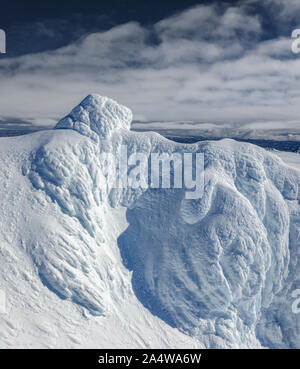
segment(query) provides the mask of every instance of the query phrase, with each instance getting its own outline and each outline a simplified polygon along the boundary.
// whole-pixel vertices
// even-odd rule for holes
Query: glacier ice
[[[33,134],[24,155],[20,154],[20,175],[26,180],[33,222],[19,223],[22,248],[26,250],[26,257],[33,263],[35,276],[57,299],[69,301],[95,319],[104,319],[112,314],[119,315],[125,300],[129,298],[131,291],[143,309],[172,329],[176,329],[205,347],[300,347],[300,317],[292,312],[292,292],[300,286],[299,264],[300,216],[299,198],[300,172],[286,164],[275,155],[253,145],[229,140],[202,142],[190,145],[172,142],[155,133],[138,133],[130,131],[131,111],[110,99],[93,94],[87,97],[51,131]],[[117,188],[113,186],[113,174],[104,162],[105,152],[117,157],[120,153],[122,145],[126,145],[129,153],[137,151],[149,156],[153,153],[204,153],[205,164],[203,197],[196,199],[186,199],[184,189]]]

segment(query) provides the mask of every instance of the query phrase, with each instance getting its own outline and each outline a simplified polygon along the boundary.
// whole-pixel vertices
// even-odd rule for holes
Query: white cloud
[[[91,34],[71,45],[52,51],[0,60],[0,114],[28,120],[54,123],[90,92],[95,92],[110,96],[131,108],[135,119],[154,120],[196,120],[219,124],[248,125],[254,122],[260,122],[262,128],[266,121],[284,121],[300,121],[299,81],[300,77],[300,57],[291,53],[289,37],[280,37],[266,41],[260,41],[262,30],[260,16],[246,13],[246,7],[222,9],[213,5],[196,7],[161,21],[152,27],[145,28],[134,22],[115,27],[105,32]],[[274,0],[283,9],[280,13],[287,23],[288,13],[279,0]],[[293,2],[294,10],[297,4]]]

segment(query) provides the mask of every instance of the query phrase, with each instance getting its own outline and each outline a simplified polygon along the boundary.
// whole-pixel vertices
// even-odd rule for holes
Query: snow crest
[[[94,94],[90,94],[68,115],[58,122],[55,129],[73,129],[97,142],[98,142],[98,136],[105,137],[115,130],[120,128],[129,129],[132,119],[132,112],[126,107],[120,105],[110,98],[104,97]]]
[[[293,289],[300,288],[299,257],[300,214],[299,199],[300,173],[284,164],[278,157],[253,145],[227,140],[184,145],[169,141],[154,133],[139,134],[129,131],[132,116],[130,110],[109,99],[96,95],[90,95],[66,117],[57,124],[56,128],[77,132],[58,131],[31,154],[30,164],[26,173],[37,193],[46,195],[64,216],[56,232],[60,235],[37,241],[31,245],[30,253],[46,286],[63,298],[71,299],[95,315],[104,314],[110,302],[105,296],[122,284],[120,274],[111,272],[118,257],[109,255],[114,246],[109,244],[112,230],[107,219],[112,209],[126,208],[127,229],[119,235],[117,242],[124,265],[132,272],[132,288],[139,301],[152,313],[170,325],[192,336],[200,337],[206,347],[300,347],[300,320],[291,310],[291,296]],[[185,199],[183,189],[114,189],[111,184],[111,173],[104,171],[103,152],[119,155],[121,145],[126,145],[129,153],[137,151],[149,156],[151,152],[203,153],[205,160],[205,185],[203,197],[196,200]],[[103,261],[95,263],[93,246],[103,248]],[[76,233],[70,224],[77,227]]]

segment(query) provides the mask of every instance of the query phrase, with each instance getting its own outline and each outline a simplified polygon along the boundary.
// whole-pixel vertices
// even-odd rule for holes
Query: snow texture
[[[38,347],[94,347],[94,340],[100,347],[199,347],[220,348],[241,347],[300,348],[300,315],[292,312],[293,291],[300,287],[300,260],[299,256],[300,224],[300,172],[282,161],[278,156],[253,145],[229,140],[200,142],[192,145],[173,143],[156,133],[130,132],[131,111],[106,97],[91,94],[52,130],[15,138],[3,139],[0,154],[2,190],[2,203],[0,211],[1,239],[0,259],[3,266],[0,276],[0,290],[6,290],[10,314],[0,316],[0,324],[6,327],[0,334],[0,347],[32,345]],[[153,152],[182,153],[186,152],[203,153],[205,161],[205,186],[203,196],[194,200],[185,198],[185,189],[114,188],[112,181],[113,173],[104,161],[105,153],[118,157],[122,145],[127,145],[128,153],[139,151],[149,156]],[[34,324],[39,326],[36,334]]]

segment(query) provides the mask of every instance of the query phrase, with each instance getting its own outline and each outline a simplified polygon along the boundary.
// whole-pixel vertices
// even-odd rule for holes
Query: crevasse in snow
[[[88,310],[92,315],[104,315],[112,301],[106,297],[114,293],[122,297],[122,275],[114,269],[117,257],[112,255],[115,246],[109,244],[112,230],[108,220],[110,212],[125,207],[128,226],[118,237],[118,247],[125,267],[132,272],[132,288],[139,301],[154,315],[188,335],[198,337],[206,347],[300,347],[300,318],[292,312],[292,291],[300,287],[298,244],[300,235],[299,196],[300,173],[284,164],[278,157],[254,145],[227,140],[186,145],[169,141],[154,133],[135,133],[130,131],[131,114],[130,110],[105,97],[90,95],[57,125],[56,131],[31,152],[30,159],[22,169],[36,192],[58,206],[56,212],[64,215],[59,219],[54,217],[57,224],[51,228],[48,221],[39,220],[39,231],[31,240],[28,249],[42,282],[60,298],[68,299]],[[194,200],[186,198],[184,189],[115,189],[112,184],[113,174],[104,162],[104,152],[119,156],[122,144],[127,146],[128,155],[136,150],[150,156],[151,152],[203,153],[205,162],[205,183],[203,197]],[[101,263],[95,259],[95,246],[103,251]]]

